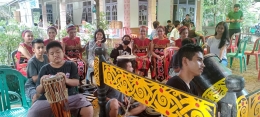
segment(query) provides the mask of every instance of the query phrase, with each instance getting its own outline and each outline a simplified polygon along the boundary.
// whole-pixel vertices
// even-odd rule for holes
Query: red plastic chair
[[[238,47],[237,46],[238,41],[240,36],[239,37],[240,33],[236,33],[234,34],[233,34],[230,40],[230,44],[227,49],[227,52],[233,52],[234,53]],[[235,36],[235,42],[233,45],[233,39]]]
[[[176,51],[180,49],[177,47],[169,47],[165,48],[165,49],[164,53],[168,56],[167,57],[171,58],[168,60],[171,61],[172,57],[175,52],[178,52]]]
[[[260,55],[260,51],[259,44],[260,38],[259,38],[255,41],[254,46],[252,51],[245,51],[245,53],[243,54],[247,55],[247,64],[248,66],[249,62],[250,55],[254,55],[256,60],[256,68],[258,71],[259,65],[259,61],[258,56]]]
[[[207,47],[204,47],[203,52],[204,50],[204,55],[208,54],[207,49]],[[205,42],[207,42],[208,38],[212,36],[213,36],[215,35],[210,35],[205,37]]]
[[[179,50],[179,48],[177,47],[168,47],[164,49],[164,55],[167,55],[168,61],[169,63],[166,68],[169,68],[169,65],[173,55],[175,55],[173,54]],[[168,73],[168,69],[164,72],[167,73],[167,79],[166,79],[167,81],[170,77]]]
[[[258,70],[258,80],[260,80],[260,70]]]

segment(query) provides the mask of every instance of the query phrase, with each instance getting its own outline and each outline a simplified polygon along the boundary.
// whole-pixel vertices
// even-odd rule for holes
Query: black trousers
[[[229,37],[231,40],[232,35],[236,33],[239,33],[242,31],[239,29],[229,29]],[[238,48],[240,42],[240,38],[241,34],[240,33],[239,37],[237,45]]]

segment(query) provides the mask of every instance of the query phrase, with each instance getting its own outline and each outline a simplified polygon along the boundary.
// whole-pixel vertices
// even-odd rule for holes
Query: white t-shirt
[[[174,37],[175,39],[179,39],[180,35],[179,36],[179,32],[177,28],[175,28],[171,31],[170,35],[169,40],[170,38],[170,43],[174,43],[173,42],[171,39],[171,37]]]
[[[218,47],[221,39],[216,39],[215,36],[212,36],[208,38],[207,43],[207,44],[210,48],[210,53],[216,54],[218,57],[220,53],[220,49]],[[226,49],[224,49],[222,53],[222,58],[219,59],[227,59],[226,52],[227,54]]]

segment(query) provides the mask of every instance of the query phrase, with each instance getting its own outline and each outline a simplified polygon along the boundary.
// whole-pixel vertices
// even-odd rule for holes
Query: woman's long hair
[[[215,31],[215,37],[217,35],[217,31],[216,30],[219,25],[223,25],[224,27],[224,31],[221,38],[218,48],[221,49],[228,41],[229,43],[229,36],[228,27],[226,22],[222,21],[223,22],[219,22],[216,26]]]
[[[96,34],[99,32],[101,32],[103,36],[103,41],[102,39],[101,43],[105,43],[106,41],[106,36],[103,29],[97,29],[94,34],[94,40],[96,43]]]

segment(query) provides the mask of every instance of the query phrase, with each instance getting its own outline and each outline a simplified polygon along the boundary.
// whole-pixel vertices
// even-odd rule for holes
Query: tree
[[[203,14],[204,26],[215,26],[216,24],[217,23],[221,21],[225,21],[226,17],[229,12],[233,10],[234,2],[234,0],[204,0]],[[256,22],[255,18],[257,14],[255,13],[250,12],[249,9],[250,8],[252,7],[252,0],[240,0],[236,2],[241,5],[240,10],[242,10],[244,15],[244,20],[242,24],[242,27],[246,26],[250,26],[250,24],[255,23],[257,23]]]

